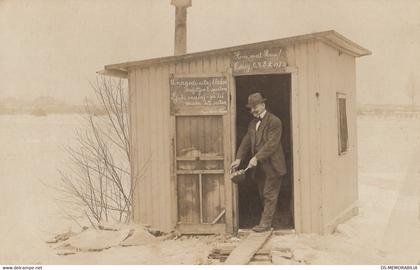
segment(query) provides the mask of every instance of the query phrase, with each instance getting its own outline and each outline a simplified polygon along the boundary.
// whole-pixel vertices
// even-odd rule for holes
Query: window
[[[348,127],[347,123],[346,104],[346,95],[341,93],[337,93],[337,109],[338,131],[338,154],[341,155],[347,152],[348,148]]]

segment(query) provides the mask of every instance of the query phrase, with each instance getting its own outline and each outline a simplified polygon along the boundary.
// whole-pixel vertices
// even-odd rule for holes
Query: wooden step
[[[271,256],[267,255],[259,255],[255,254],[252,258],[251,261],[270,261],[271,263]]]

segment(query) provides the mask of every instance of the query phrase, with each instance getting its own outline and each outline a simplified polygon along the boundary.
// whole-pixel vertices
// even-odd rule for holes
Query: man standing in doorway
[[[248,165],[249,168],[255,168],[253,174],[258,184],[258,190],[260,198],[263,204],[263,211],[261,216],[260,223],[252,228],[256,232],[263,232],[271,229],[272,220],[277,207],[277,201],[282,181],[282,177],[287,173],[284,151],[281,142],[282,124],[280,119],[265,109],[265,100],[259,92],[251,94],[248,98],[248,102],[247,106],[254,118],[249,124],[247,133],[243,138],[236,156],[236,160],[232,163],[231,168],[235,170],[250,152],[252,157]]]

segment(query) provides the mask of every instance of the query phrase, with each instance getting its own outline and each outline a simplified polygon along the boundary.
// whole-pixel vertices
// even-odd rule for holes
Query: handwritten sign
[[[170,79],[170,86],[171,114],[182,113],[222,113],[227,112],[228,96],[228,83],[226,77],[177,77]]]
[[[283,70],[287,65],[287,59],[284,48],[265,48],[263,49],[253,49],[236,51],[232,53],[232,67],[234,75],[238,75],[254,73],[264,73],[277,72]]]

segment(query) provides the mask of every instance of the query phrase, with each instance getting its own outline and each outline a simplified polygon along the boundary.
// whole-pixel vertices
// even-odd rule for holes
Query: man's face
[[[251,107],[250,110],[251,114],[255,117],[258,117],[265,109],[265,105],[264,103],[260,103],[261,104],[257,104],[255,107]]]

